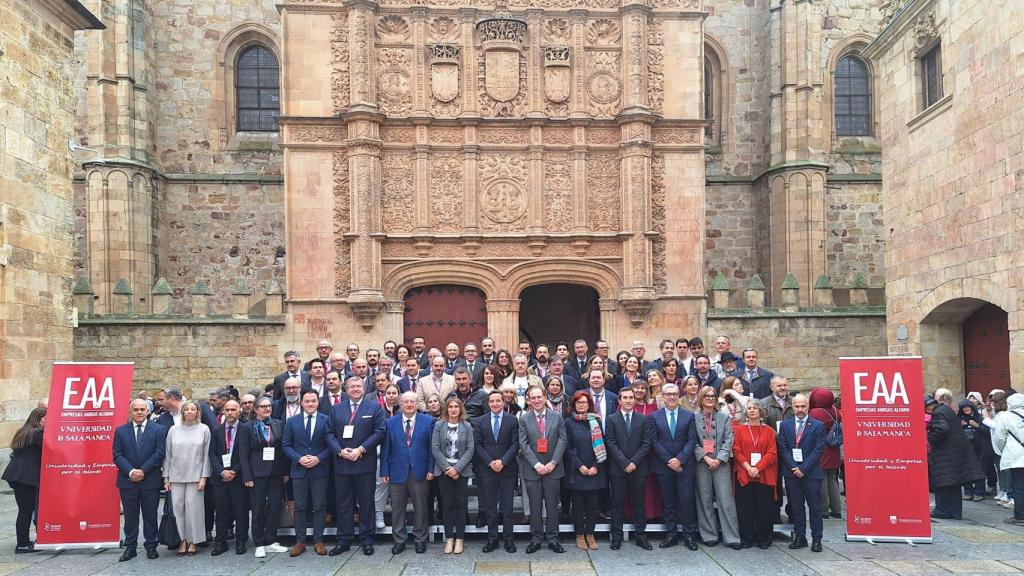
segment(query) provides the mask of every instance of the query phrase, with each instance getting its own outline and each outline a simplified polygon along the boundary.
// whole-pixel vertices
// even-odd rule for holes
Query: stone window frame
[[[881,151],[879,137],[880,129],[878,118],[879,102],[877,69],[874,62],[863,54],[864,48],[869,45],[873,38],[869,35],[858,33],[845,38],[831,48],[827,63],[827,76],[825,90],[823,121],[830,137],[831,151],[839,153],[847,152],[856,153]],[[869,105],[869,134],[858,136],[839,136],[836,129],[835,118],[835,72],[841,59],[848,56],[856,56],[867,66],[870,98]]]
[[[839,76],[841,67],[848,61],[862,68],[855,73],[841,78],[852,78],[861,79],[861,71],[866,82],[865,92],[851,92],[840,94],[838,87],[834,85],[833,104],[833,117],[837,137],[859,137],[872,135],[872,124],[873,112],[871,104],[873,89],[870,74],[870,70],[865,59],[858,54],[851,52],[845,54],[839,58],[836,68],[832,71],[834,82]],[[866,109],[862,112],[853,110],[851,104],[851,111],[843,116],[850,117],[856,117],[858,125],[862,119],[866,119],[863,126],[864,132],[853,132],[846,134],[840,134],[840,115],[837,104],[840,98],[863,98],[867,100]],[[860,126],[856,126],[855,130],[859,130]]]
[[[247,22],[236,27],[226,34],[218,46],[217,57],[217,79],[213,96],[213,107],[216,125],[220,132],[222,144],[226,150],[251,149],[275,149],[280,142],[280,130],[273,132],[247,132],[238,130],[235,85],[236,76],[235,69],[238,58],[244,50],[258,45],[268,49],[277,58],[282,76],[279,80],[280,93],[284,92],[283,77],[283,60],[277,32],[262,24],[255,22]]]
[[[700,108],[702,119],[713,121],[705,130],[705,138],[711,152],[720,151],[725,148],[727,130],[729,122],[730,82],[722,80],[727,79],[730,69],[724,47],[719,41],[705,33],[702,58],[702,79]],[[710,100],[712,110],[707,110],[707,103]],[[709,71],[711,76],[710,83],[707,77]],[[710,99],[708,94],[710,88]]]
[[[918,80],[917,84],[918,102],[918,111],[925,111],[942,101],[945,95],[942,50],[941,42],[937,40],[921,49],[915,59],[915,64]],[[935,61],[935,71],[938,76],[936,86],[938,93],[930,95],[930,88],[929,61],[933,57]]]

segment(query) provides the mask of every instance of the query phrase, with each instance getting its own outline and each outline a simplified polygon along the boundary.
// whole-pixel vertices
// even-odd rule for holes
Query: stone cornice
[[[903,7],[881,31],[876,38],[860,52],[865,58],[876,60],[883,52],[887,50],[912,27],[920,14],[933,7],[935,0],[911,0]]]

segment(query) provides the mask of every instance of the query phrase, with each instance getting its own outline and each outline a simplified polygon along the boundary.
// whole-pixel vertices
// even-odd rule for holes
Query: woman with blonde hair
[[[178,531],[182,541],[178,549],[178,556],[194,556],[197,551],[196,544],[206,542],[205,519],[205,509],[203,492],[211,472],[209,453],[211,433],[208,427],[201,423],[199,405],[190,399],[181,406],[181,423],[171,427],[167,434],[163,475],[166,491],[170,494]]]
[[[439,490],[441,494],[442,515],[446,540],[445,553],[462,554],[464,547],[465,529],[468,513],[468,504],[467,481],[473,476],[472,461],[475,447],[472,427],[466,420],[466,414],[462,401],[455,397],[450,397],[444,404],[441,417],[434,425],[431,447],[434,463],[434,476],[439,479]]]

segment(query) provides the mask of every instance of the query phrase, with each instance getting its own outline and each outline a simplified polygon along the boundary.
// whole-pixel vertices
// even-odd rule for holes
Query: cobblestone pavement
[[[599,535],[599,551],[577,551],[571,536],[563,535],[566,554],[556,554],[544,549],[533,555],[525,555],[526,535],[517,537],[518,553],[509,555],[501,549],[489,554],[482,553],[483,538],[478,534],[467,539],[466,552],[461,555],[443,555],[443,545],[431,542],[425,555],[414,554],[411,545],[401,556],[390,555],[390,536],[378,535],[375,555],[366,557],[357,549],[337,557],[318,557],[309,550],[301,557],[291,558],[286,554],[270,554],[262,561],[253,557],[251,545],[246,556],[235,556],[233,549],[221,557],[211,557],[207,547],[194,557],[178,558],[161,547],[161,558],[149,561],[142,555],[127,563],[118,563],[118,550],[91,551],[81,550],[14,555],[14,525],[16,508],[12,494],[0,494],[0,575],[71,575],[173,574],[177,576],[257,575],[302,576],[350,575],[354,576],[487,575],[578,576],[613,575],[635,570],[643,576],[753,574],[818,575],[831,576],[1014,574],[1024,574],[1024,527],[1003,524],[1010,511],[989,500],[965,504],[963,521],[940,521],[933,524],[934,543],[921,545],[852,543],[844,541],[845,521],[825,520],[824,552],[815,554],[806,549],[792,551],[787,548],[788,539],[777,537],[773,548],[734,551],[721,545],[692,552],[680,546],[665,551],[656,548],[661,536],[651,535],[656,549],[647,553],[628,542],[618,551],[610,551],[606,535]]]

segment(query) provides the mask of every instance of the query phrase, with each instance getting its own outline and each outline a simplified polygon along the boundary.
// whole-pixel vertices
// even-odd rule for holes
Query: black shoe
[[[648,551],[652,550],[653,548],[646,537],[647,536],[637,536],[635,540],[635,544],[642,549]]]
[[[526,554],[533,554],[540,550],[542,546],[542,544],[538,542],[530,542],[526,549]]]
[[[787,547],[790,549],[799,549],[804,548],[808,546],[807,539],[796,539]]]
[[[427,543],[425,542],[418,542],[416,543],[415,544],[415,552],[418,554],[422,554],[426,552],[427,547]]]
[[[406,547],[406,543],[402,542],[403,543],[397,543],[392,546],[391,552],[393,555],[397,555],[403,552]]]
[[[838,512],[834,512],[829,515],[832,518],[840,519],[842,518],[842,514]]]
[[[34,543],[30,543],[24,546],[17,546],[15,549],[15,554],[33,553],[38,551],[34,548]]]
[[[499,544],[497,540],[488,540],[485,544],[481,550],[485,553],[491,553],[499,548]]]
[[[244,542],[236,545],[235,551],[236,555],[242,555],[246,553],[247,552],[247,548],[245,543]]]
[[[748,541],[742,541],[740,545],[742,549],[748,549],[753,547],[752,543]]]
[[[679,543],[679,535],[672,535],[667,537],[660,543],[659,548],[662,549],[673,547]]]
[[[482,513],[478,513],[476,520],[476,525],[475,523],[476,528],[484,528],[487,524],[487,520],[486,515]]]
[[[566,552],[562,546],[559,542],[550,542],[547,548],[553,552],[560,554]]]
[[[226,543],[217,542],[214,546],[211,552],[211,556],[218,556],[224,553],[229,549]]]
[[[822,547],[821,540],[819,539],[813,539],[812,542],[811,547],[810,547],[812,552],[822,552]]]
[[[211,539],[211,537],[208,533],[207,538],[207,540],[203,542],[196,544],[198,548],[204,548],[209,547]]]
[[[727,544],[728,547],[734,550],[739,550],[743,548],[742,544],[738,542],[734,543]]]
[[[122,554],[119,559],[119,562],[123,562],[128,561],[137,556],[137,552],[135,548],[127,548]]]
[[[233,529],[229,529],[227,533],[226,539],[231,540],[235,538],[235,533]]]
[[[619,550],[621,547],[622,543],[622,539],[620,538],[612,538],[610,544],[610,548],[613,550]]]
[[[362,547],[362,551],[364,555],[369,556],[373,555],[375,550],[374,551],[374,546],[371,544],[364,544]]]
[[[713,539],[705,542],[704,543],[705,546],[710,548],[711,547],[715,547],[721,542],[717,539]]]
[[[757,543],[756,546],[760,549],[765,550],[770,549],[772,545],[771,542],[764,542],[760,543]]]
[[[150,548],[146,549],[146,555],[148,559],[153,560],[159,558],[159,554],[156,548]]]
[[[507,553],[517,553],[517,548],[513,541],[509,539],[505,541],[504,548]]]
[[[350,551],[351,547],[350,543],[344,543],[338,542],[329,552],[328,556],[336,556]]]
[[[698,551],[698,545],[693,537],[684,537],[684,544],[686,548],[692,551]]]

